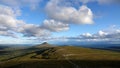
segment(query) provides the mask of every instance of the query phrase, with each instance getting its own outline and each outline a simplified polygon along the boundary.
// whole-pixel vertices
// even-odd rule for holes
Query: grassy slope
[[[61,67],[68,68],[72,68],[76,66],[74,65],[76,65],[80,66],[84,68],[86,65],[86,68],[87,68],[88,65],[88,68],[90,68],[91,65],[91,68],[97,67],[98,68],[98,66],[102,68],[106,66],[109,66],[114,65],[111,67],[115,66],[118,66],[119,65],[120,57],[119,59],[120,55],[120,53],[119,52],[115,52],[103,50],[99,50],[95,49],[85,48],[69,46],[63,46],[61,47],[51,47],[47,49],[42,51],[40,47],[37,51],[32,51],[32,52],[18,57],[4,62],[2,64],[1,62],[0,68],[5,67],[11,67],[12,65],[12,68],[41,68],[39,67],[44,68],[63,68]]]

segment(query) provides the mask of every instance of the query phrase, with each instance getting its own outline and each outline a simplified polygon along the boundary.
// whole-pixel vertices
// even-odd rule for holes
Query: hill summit
[[[43,43],[36,46],[37,47],[52,47],[54,46],[46,42],[43,42]]]
[[[50,43],[44,42],[40,45],[45,45]]]

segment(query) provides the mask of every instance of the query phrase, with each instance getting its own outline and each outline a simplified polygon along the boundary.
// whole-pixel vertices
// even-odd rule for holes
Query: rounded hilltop
[[[44,44],[48,44],[50,43],[44,42],[43,41],[42,45]]]
[[[34,47],[53,47],[53,45],[52,45],[47,42],[43,42],[43,43],[37,45]]]

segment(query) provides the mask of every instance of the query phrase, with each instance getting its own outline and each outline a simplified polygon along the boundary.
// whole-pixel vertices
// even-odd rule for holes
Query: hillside
[[[120,60],[120,52],[115,52],[104,50],[93,49],[87,48],[78,47],[70,46],[65,46],[51,47],[48,43],[46,43],[44,44],[38,45],[35,47],[31,47],[33,48],[26,49],[26,52],[28,49],[28,52],[13,58],[2,62],[0,64],[0,68],[8,67],[13,68],[117,68],[119,66]],[[47,48],[46,45],[46,44],[47,44]],[[21,52],[23,51],[22,49]],[[42,45],[42,48],[41,46]],[[49,45],[49,48],[48,46]]]

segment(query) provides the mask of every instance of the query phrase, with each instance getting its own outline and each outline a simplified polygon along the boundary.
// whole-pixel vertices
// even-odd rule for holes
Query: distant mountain
[[[50,43],[44,42],[43,41],[42,45],[48,44]]]
[[[46,42],[41,43],[43,44],[39,44],[34,47],[54,47],[54,46]]]

